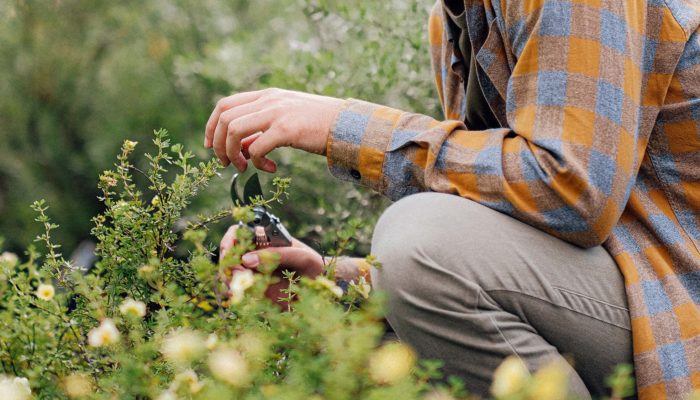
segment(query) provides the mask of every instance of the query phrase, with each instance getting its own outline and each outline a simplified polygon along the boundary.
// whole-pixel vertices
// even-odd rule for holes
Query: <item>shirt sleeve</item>
[[[572,11],[572,3],[546,0],[539,9],[527,10],[529,2],[509,1],[505,14],[506,46],[515,59],[507,89],[507,127],[470,132],[461,121],[439,121],[425,115],[415,114],[357,100],[349,100],[335,122],[327,144],[327,154],[330,171],[337,177],[363,184],[395,200],[418,191],[436,191],[456,194],[507,214],[579,246],[588,247],[600,244],[608,237],[627,203],[644,153],[649,132],[639,130],[642,106],[660,103],[666,90],[658,85],[647,92],[651,83],[643,77],[644,44],[636,30],[645,25],[643,11],[625,11],[624,1],[602,0],[600,7],[584,6]],[[574,11],[578,22],[571,23]]]

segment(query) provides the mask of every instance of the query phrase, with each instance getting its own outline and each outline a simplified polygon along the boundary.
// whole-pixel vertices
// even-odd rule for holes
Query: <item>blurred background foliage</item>
[[[439,117],[439,107],[432,82],[427,39],[427,19],[432,0],[347,1],[343,0],[150,0],[97,1],[93,0],[0,0],[0,148],[0,236],[5,236],[7,249],[20,251],[39,233],[29,203],[44,197],[51,206],[50,215],[62,227],[56,237],[68,253],[82,241],[89,240],[90,218],[99,211],[97,184],[98,173],[112,166],[123,139],[137,140],[148,146],[154,129],[166,128],[176,142],[181,142],[204,159],[212,155],[202,147],[204,125],[217,98],[231,93],[268,87],[280,87],[340,97],[354,97]],[[366,254],[374,222],[388,202],[379,196],[330,177],[324,158],[280,149],[273,154],[280,166],[278,175],[293,178],[290,200],[273,211],[281,217],[292,233],[322,250],[330,247],[337,229],[353,217],[367,222],[359,234],[356,254]],[[193,206],[197,212],[210,213],[229,204],[228,183],[233,172],[230,168]],[[144,165],[147,160],[135,160],[136,165]],[[263,184],[272,182],[266,175]]]

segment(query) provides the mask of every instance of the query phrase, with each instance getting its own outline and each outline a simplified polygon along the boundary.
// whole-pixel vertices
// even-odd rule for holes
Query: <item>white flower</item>
[[[530,376],[529,372],[522,360],[515,356],[510,356],[503,361],[499,367],[495,370],[491,390],[492,395],[496,398],[505,398],[516,394],[522,390],[527,383]]]
[[[374,352],[369,359],[369,377],[375,382],[381,384],[393,384],[397,382],[410,374],[415,365],[416,359],[415,353],[407,346],[397,342],[384,345]]]
[[[211,351],[215,348],[218,342],[218,337],[214,332],[207,337],[205,344],[206,348]]]
[[[108,346],[117,343],[120,338],[120,333],[111,319],[104,319],[98,327],[92,329],[88,334],[88,342],[90,346],[95,347]]]
[[[21,377],[9,377],[0,375],[0,399],[5,400],[27,400],[31,398],[31,392],[32,394],[28,379]]]
[[[131,315],[139,317],[144,317],[146,313],[146,306],[143,302],[128,298],[121,304],[119,308],[120,312],[124,315]]]
[[[201,356],[206,350],[205,341],[203,337],[200,333],[186,329],[181,329],[170,333],[165,339],[161,347],[161,352],[166,359],[172,363],[180,365],[185,365]]]
[[[217,378],[234,386],[242,386],[248,383],[250,376],[247,363],[240,353],[231,349],[224,349],[211,354],[209,358],[209,367],[213,375]]]
[[[37,289],[36,294],[38,298],[46,301],[50,301],[54,296],[55,295],[55,291],[54,287],[50,284],[40,284]]]
[[[231,304],[237,304],[241,302],[244,296],[246,290],[252,286],[255,282],[255,278],[252,270],[247,269],[242,271],[236,271],[234,274],[230,284],[231,298]]]
[[[0,256],[0,263],[5,263],[9,264],[13,266],[17,264],[19,260],[18,256],[14,253],[10,252],[3,252]]]

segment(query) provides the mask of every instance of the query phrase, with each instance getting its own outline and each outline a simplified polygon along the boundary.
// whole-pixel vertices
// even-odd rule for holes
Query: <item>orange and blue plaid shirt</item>
[[[500,127],[477,132],[464,125],[465,106],[464,85],[451,67],[454,55],[446,33],[440,1],[432,13],[429,30],[434,72],[446,119],[441,120],[356,100],[348,100],[331,131],[327,151],[329,168],[337,177],[366,185],[395,199],[420,191],[436,191],[456,194],[498,210],[560,238],[586,248],[602,244],[613,257],[624,275],[631,317],[637,383],[640,399],[681,399],[700,386],[700,6],[699,0],[465,0],[468,34],[479,68],[479,84]]]

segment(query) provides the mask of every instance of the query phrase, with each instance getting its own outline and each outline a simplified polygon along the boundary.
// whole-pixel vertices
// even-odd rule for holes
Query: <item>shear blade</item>
[[[251,199],[254,199],[258,197],[262,197],[262,188],[257,173],[253,173],[247,180],[243,189],[243,196],[240,197],[237,186],[237,181],[241,174],[235,174],[233,177],[231,182],[230,193],[232,201],[235,205],[239,200],[242,205],[248,205],[252,203]]]

